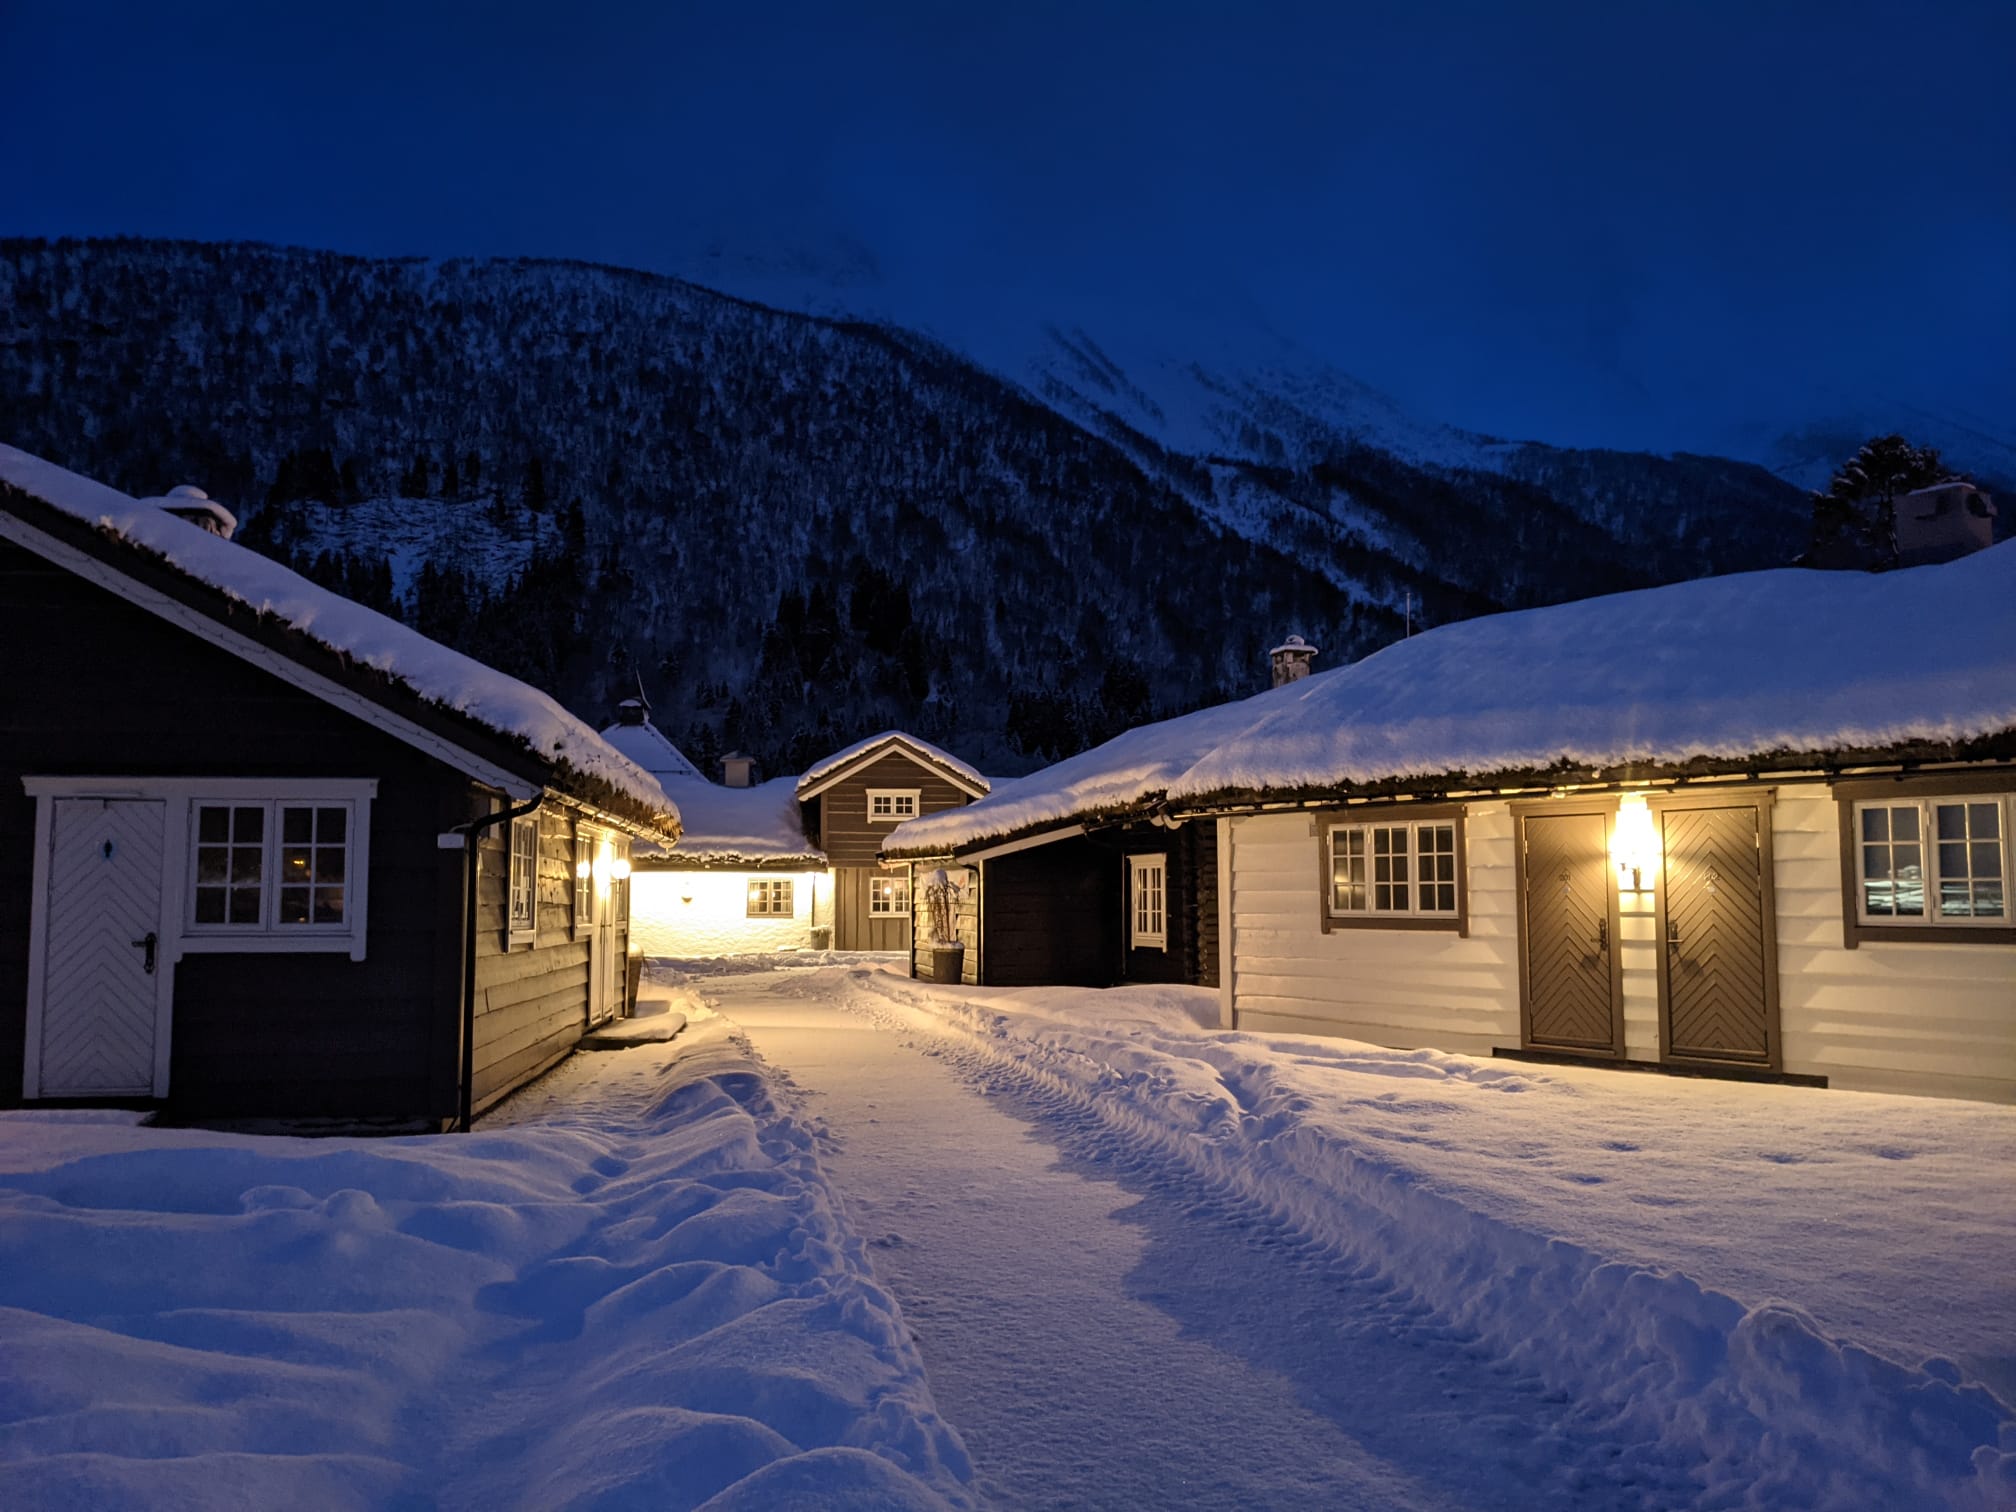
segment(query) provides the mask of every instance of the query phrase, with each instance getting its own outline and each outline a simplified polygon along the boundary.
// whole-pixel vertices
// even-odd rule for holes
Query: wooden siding
[[[985,985],[1058,985],[1111,986],[1118,979],[1122,916],[1121,865],[1112,847],[1079,837],[986,860],[980,892],[980,967]]]
[[[2016,945],[1864,941],[1855,951],[1844,948],[1838,811],[1831,789],[1819,784],[1781,785],[1771,809],[1781,1025],[1785,1071],[1825,1075],[1834,1087],[1919,1092],[2016,1101]]]
[[[1266,815],[1230,821],[1230,905],[1235,959],[1227,963],[1236,1028],[1337,1035],[1406,1048],[1427,1046],[1478,1054],[1519,1043],[1517,925],[1512,820],[1506,804],[1472,805],[1467,814],[1469,936],[1449,932],[1358,929],[1325,933],[1320,928],[1316,832],[1308,813]]]
[[[817,842],[834,868],[873,867],[879,862],[881,844],[895,826],[868,822],[867,793],[870,788],[918,789],[920,815],[962,806],[970,801],[966,793],[931,769],[898,752],[890,752],[826,790],[808,805],[807,833],[817,835]]]
[[[909,915],[875,915],[870,912],[870,882],[877,876],[904,876],[907,866],[885,871],[877,866],[840,866],[832,872],[834,907],[834,948],[839,950],[901,952],[912,949],[912,922]]]
[[[1118,929],[1124,982],[1218,985],[1217,937],[1218,933],[1217,872],[1215,822],[1195,822],[1173,829],[1147,824],[1131,825],[1096,838],[1102,847],[1116,849],[1121,905]],[[1165,907],[1166,947],[1137,948],[1131,944],[1131,856],[1158,853],[1166,855]]]
[[[21,1100],[34,804],[22,791],[22,775],[373,777],[381,783],[372,813],[367,959],[328,954],[189,954],[176,967],[169,1105],[181,1116],[334,1115],[446,1118],[454,1109],[457,943],[440,925],[459,905],[458,857],[435,846],[435,835],[466,800],[468,782],[454,771],[271,675],[9,544],[0,543],[0,642],[9,648],[9,671],[0,692],[0,1102]]]
[[[980,877],[980,868],[950,867],[947,872],[962,883],[962,890],[954,909],[954,928],[959,940],[965,947],[961,972],[962,981],[968,985],[979,985],[983,982]],[[927,912],[921,894],[923,878],[936,868],[911,867],[914,916],[918,926],[913,930],[912,967],[914,977],[930,979],[932,971]]]
[[[1427,1046],[1480,1055],[1520,1045],[1513,826],[1507,805],[1486,802],[1467,808],[1470,937],[1366,930],[1322,934],[1311,862],[1315,841],[1307,814],[1268,815],[1228,821],[1232,944],[1228,998],[1240,1029],[1335,1034],[1398,1047]],[[1825,784],[1779,784],[1770,813],[1782,1070],[1826,1077],[1831,1086],[2016,1101],[2016,947],[1995,943],[1875,942],[1844,948],[1838,812]],[[1655,890],[1621,896],[1619,926],[1626,1059],[1655,1062],[1661,1058]]]
[[[573,908],[577,834],[572,813],[551,799],[540,811],[534,942],[510,948],[507,929],[508,825],[495,826],[482,835],[477,883],[476,960],[472,1104],[480,1112],[570,1053],[588,1025],[590,945],[589,930],[576,927]],[[620,900],[624,889],[611,885],[611,900]]]

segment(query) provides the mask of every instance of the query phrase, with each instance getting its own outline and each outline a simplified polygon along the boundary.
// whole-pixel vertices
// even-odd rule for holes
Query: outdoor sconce
[[[591,874],[591,862],[584,859],[577,862],[576,873],[577,878],[588,878]]]
[[[1619,890],[1625,892],[1643,892],[1652,889],[1650,878],[1656,867],[1658,858],[1658,836],[1649,808],[1643,795],[1626,795],[1621,799],[1611,837],[1611,857],[1617,869]]]
[[[632,870],[631,861],[626,857],[617,857],[612,864],[612,875],[618,880],[626,880],[630,877]]]

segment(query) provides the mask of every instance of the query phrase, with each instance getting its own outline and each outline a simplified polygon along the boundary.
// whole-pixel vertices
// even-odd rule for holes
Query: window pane
[[[2002,885],[1999,879],[1974,883],[1974,913],[1975,917],[1994,918],[2004,917],[2004,894]]]
[[[226,921],[226,891],[222,888],[199,887],[196,894],[195,911],[195,922],[202,924],[220,924]]]
[[[1893,837],[1900,841],[1916,841],[1919,837],[1919,810],[1914,806],[1900,806],[1891,810]]]
[[[231,851],[230,873],[232,882],[241,885],[250,884],[256,887],[261,879],[263,858],[260,850],[246,846],[235,846]]]
[[[1894,914],[1891,885],[1887,883],[1867,883],[1864,888],[1864,912],[1871,916],[1889,916]]]
[[[1967,882],[1943,881],[1940,888],[1940,914],[1946,917],[1971,917],[1972,907],[1971,888]]]
[[[283,883],[307,880],[309,873],[311,850],[305,846],[288,846],[283,848],[281,855],[282,865],[281,879]]]
[[[221,884],[227,879],[228,865],[227,859],[228,851],[224,846],[198,846],[197,879],[199,884]]]
[[[261,894],[257,888],[233,888],[229,895],[229,922],[233,924],[258,924],[260,920],[260,906]]]
[[[346,852],[340,847],[324,847],[318,849],[315,856],[314,877],[318,883],[342,883],[345,879]]]
[[[1890,875],[1890,853],[1888,845],[1865,845],[1863,849],[1863,875],[1867,880],[1887,880]]]
[[[1967,859],[1968,846],[1958,843],[1941,843],[1938,848],[1938,862],[1941,878],[1957,878],[1963,880],[1968,876]]]
[[[283,844],[307,844],[312,838],[313,811],[304,807],[284,807],[281,811]]]
[[[233,838],[240,842],[257,842],[263,839],[264,821],[264,809],[256,807],[238,807],[233,812]]]
[[[1935,820],[1938,836],[1942,840],[1962,840],[1966,838],[1966,826],[1967,810],[1964,804],[1940,804],[1935,807]]]
[[[1977,842],[1970,846],[1972,875],[1977,878],[1991,878],[2001,875],[2001,846],[1997,841]]]
[[[318,842],[325,844],[342,843],[346,838],[348,810],[340,807],[325,807],[316,811]]]
[[[207,842],[223,842],[229,838],[229,810],[220,806],[203,806],[199,809],[198,824],[199,840]]]
[[[280,890],[278,913],[278,920],[281,924],[296,925],[308,923],[309,914],[309,890],[305,887],[283,886]]]
[[[317,887],[314,891],[314,922],[318,924],[341,924],[344,918],[344,893],[341,887]]]

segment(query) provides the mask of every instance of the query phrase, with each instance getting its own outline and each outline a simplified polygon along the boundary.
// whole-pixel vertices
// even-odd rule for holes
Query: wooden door
[[[39,1094],[44,1097],[150,1095],[155,1091],[158,990],[160,985],[165,804],[151,800],[57,799],[52,810],[39,1056]]]
[[[619,999],[614,987],[616,965],[615,926],[618,909],[615,889],[619,885],[613,874],[614,844],[608,837],[602,837],[596,843],[596,853],[592,868],[594,921],[591,937],[589,1023],[598,1024],[614,1016]]]
[[[1611,1055],[1622,1054],[1622,1022],[1617,970],[1615,901],[1608,849],[1608,815],[1601,810],[1523,815],[1521,819],[1522,993],[1526,1045],[1531,1048]]]
[[[1754,804],[1688,805],[1675,799],[1660,809],[1664,883],[1659,901],[1659,961],[1664,1055],[1669,1058],[1727,1060],[1769,1065],[1776,1062],[1775,965],[1762,810]]]

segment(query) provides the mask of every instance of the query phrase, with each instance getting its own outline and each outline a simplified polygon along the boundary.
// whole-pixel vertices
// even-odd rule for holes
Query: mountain
[[[558,693],[591,718],[642,682],[668,732],[700,761],[738,745],[785,771],[860,734],[897,723],[1010,773],[1134,722],[1254,688],[1273,641],[1294,629],[1325,646],[1325,662],[1366,654],[1415,624],[1787,560],[1804,543],[1804,499],[1764,469],[1723,459],[1580,451],[1496,441],[1410,420],[1374,392],[1283,349],[1203,346],[1187,367],[1166,352],[1178,329],[1136,348],[1060,325],[1036,343],[1049,374],[977,357],[896,323],[777,309],[679,279],[563,262],[383,260],[263,246],[122,241],[0,241],[0,431],[9,441],[138,493],[196,481],[245,517],[241,539]]]

